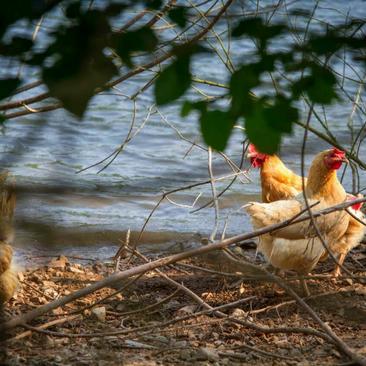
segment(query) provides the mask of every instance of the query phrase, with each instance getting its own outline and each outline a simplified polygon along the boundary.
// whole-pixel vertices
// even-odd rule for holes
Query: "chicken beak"
[[[343,162],[347,164],[349,164],[349,160],[344,156],[342,159],[342,163]]]
[[[250,158],[248,159],[256,157],[257,154],[252,152],[248,152],[247,154],[247,158]]]

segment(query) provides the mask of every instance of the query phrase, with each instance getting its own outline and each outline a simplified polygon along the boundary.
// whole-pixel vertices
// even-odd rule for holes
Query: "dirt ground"
[[[5,336],[9,339],[3,344],[1,365],[224,365],[344,365],[353,364],[328,339],[312,334],[305,334],[302,328],[320,330],[319,325],[280,288],[270,283],[240,276],[236,273],[237,269],[229,264],[209,258],[196,258],[161,270],[179,284],[183,284],[212,307],[228,305],[220,310],[227,315],[222,317],[207,311],[186,292],[178,289],[154,271],[120,284],[118,290],[106,288],[54,310],[36,319],[25,327],[18,327]],[[115,270],[112,262],[105,263],[61,257],[52,259],[47,265],[25,271],[19,275],[21,284],[17,294],[4,309],[4,318],[10,318],[56,299],[103,278]],[[329,326],[354,350],[366,357],[366,286],[359,283],[358,279],[341,279],[333,282],[329,277],[317,278],[307,280],[312,295],[306,301]],[[346,266],[357,276],[366,277],[366,246],[363,244],[347,257]],[[320,265],[315,274],[328,273],[334,265],[329,261]],[[119,264],[122,270],[143,262],[136,258],[129,262],[127,258]],[[298,281],[287,276],[288,283],[301,295],[301,290]],[[254,249],[243,248],[243,254],[247,254]],[[222,264],[213,266],[213,262]]]

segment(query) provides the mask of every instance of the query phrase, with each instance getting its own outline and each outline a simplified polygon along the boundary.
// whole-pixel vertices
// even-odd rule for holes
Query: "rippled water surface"
[[[139,231],[163,192],[208,180],[207,152],[200,149],[181,139],[171,125],[175,126],[188,140],[200,142],[200,135],[195,114],[183,119],[179,116],[179,105],[174,105],[160,110],[161,115],[154,108],[150,109],[152,102],[151,88],[137,99],[135,129],[143,123],[146,117],[150,114],[145,126],[108,168],[97,174],[102,165],[77,174],[78,170],[96,163],[114,151],[126,137],[133,115],[134,104],[122,95],[132,95],[151,78],[151,73],[145,73],[119,85],[119,91],[115,90],[93,98],[83,122],[79,122],[66,112],[59,110],[47,114],[23,117],[8,122],[1,136],[0,144],[2,165],[13,173],[21,190],[18,196],[16,215],[17,229],[16,247],[20,256],[31,253],[38,255],[53,254],[62,252],[90,257],[106,257],[113,255],[127,229],[133,230],[132,240],[136,240]],[[192,214],[191,205],[200,194],[195,209],[211,199],[211,187],[207,184],[170,195],[175,204],[164,201],[151,218],[141,242],[154,244],[155,250],[179,249],[179,245],[171,247],[176,242],[193,244],[199,240],[199,235],[209,235],[214,225],[214,210],[210,207]],[[260,189],[257,171],[249,171],[252,182],[246,179],[236,181],[222,198],[220,202],[220,235],[227,220],[227,235],[237,234],[250,229],[247,217],[239,207],[248,201],[259,198]],[[362,1],[338,1],[321,1],[316,15],[333,23],[341,22],[348,10],[358,16],[366,16],[366,3]],[[341,143],[349,146],[350,134],[346,124],[353,106],[349,100],[326,109],[326,115],[330,126]],[[194,61],[194,74],[202,78],[226,83],[227,73],[221,61],[213,55],[202,54]],[[303,132],[297,128],[293,136],[285,138],[281,154],[287,165],[300,173],[300,144]],[[235,163],[240,164],[243,134],[237,129],[231,139],[226,153]],[[306,168],[314,154],[329,146],[310,133],[307,145]],[[215,154],[213,168],[215,176],[224,176],[233,172],[221,156]],[[239,41],[231,45],[231,55],[238,64],[247,47],[248,41]],[[344,87],[353,99],[356,92],[356,85],[346,81]],[[201,90],[210,94],[221,93],[220,89],[199,85]],[[351,175],[347,170],[344,182],[347,189],[351,190]],[[216,184],[219,191],[230,181],[226,180]],[[302,6],[312,8],[314,2],[301,2]],[[225,24],[217,27],[217,32],[226,28]],[[365,158],[366,151],[361,149],[361,157]],[[342,71],[342,64],[336,65],[336,69]],[[195,90],[191,90],[189,96],[196,96]],[[281,48],[285,45],[278,42],[277,47]],[[357,126],[363,121],[354,120]],[[361,182],[365,177],[361,171]],[[244,167],[249,168],[246,161]]]

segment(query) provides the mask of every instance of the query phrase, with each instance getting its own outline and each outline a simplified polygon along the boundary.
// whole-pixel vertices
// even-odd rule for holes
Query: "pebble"
[[[105,307],[96,307],[91,310],[91,314],[97,319],[101,322],[105,322],[106,318],[106,311]]]

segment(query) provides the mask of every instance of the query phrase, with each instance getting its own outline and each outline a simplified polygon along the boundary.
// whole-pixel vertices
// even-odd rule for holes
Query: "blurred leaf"
[[[96,88],[101,87],[115,75],[117,74],[117,69],[111,60],[105,56],[104,50],[107,45],[107,36],[110,32],[108,20],[102,12],[98,10],[91,10],[84,14],[78,19],[79,23],[68,28],[62,27],[55,32],[55,40],[45,52],[47,56],[56,56],[54,64],[43,68],[43,80],[47,86],[51,95],[60,100],[65,108],[79,117],[82,117],[90,98],[94,95]]]
[[[63,59],[55,63],[52,67],[43,69],[43,79],[48,88],[51,95],[59,100],[63,103],[63,107],[77,116],[82,117],[90,99],[95,93],[96,88],[102,86],[117,74],[117,69],[113,63],[105,55],[101,55],[97,58],[87,60],[83,63],[76,63],[73,67],[68,61]]]
[[[321,36],[314,36],[309,39],[307,43],[307,47],[309,52],[313,52],[319,55],[323,55],[330,54],[337,52],[343,45],[342,41],[337,34],[331,33]]]
[[[234,121],[230,117],[229,113],[223,111],[217,110],[213,110],[202,113],[200,118],[201,130],[205,143],[210,146],[214,149],[219,151],[223,151],[227,144],[229,138],[231,134],[232,129],[234,125]]]
[[[7,2],[1,7],[0,16],[0,38],[6,31],[8,26],[14,23],[20,19],[36,19],[40,17],[45,13],[51,9],[56,5],[62,1],[60,0],[50,0],[46,1],[42,0],[12,0]]]
[[[156,10],[160,9],[162,5],[162,0],[145,0],[143,1],[148,8]]]
[[[265,119],[270,126],[277,131],[287,133],[292,133],[292,128],[293,122],[298,121],[298,110],[291,106],[291,100],[282,95],[276,96],[274,105],[269,105],[265,107],[263,111]]]
[[[15,38],[14,36],[9,44],[0,44],[0,54],[1,54],[5,56],[15,56],[20,55],[25,52],[26,52],[31,49],[33,45],[33,41],[31,39],[15,36]]]
[[[0,125],[3,125],[6,120],[5,116],[2,114],[0,114]]]
[[[184,56],[177,59],[171,64],[164,69],[161,73],[155,84],[155,90],[154,90],[156,102],[158,105],[162,105],[168,103],[177,99],[184,94],[189,87],[191,83],[190,64],[190,56]]]
[[[20,84],[20,80],[17,78],[9,78],[7,79],[0,79],[0,100],[1,100],[11,95],[19,85]]]
[[[299,97],[303,93],[307,93],[311,101],[315,103],[324,104],[330,104],[334,100],[339,98],[335,90],[336,79],[333,73],[324,67],[316,65],[311,65],[311,75],[303,77],[303,78],[295,82],[292,86],[292,91],[295,98]]]
[[[202,101],[197,102],[193,102],[185,101],[184,102],[182,106],[180,115],[183,117],[185,117],[187,116],[194,110],[198,111],[202,113],[205,113],[207,109],[207,103]]]
[[[246,109],[247,113],[251,106],[251,98],[249,92],[251,89],[259,85],[260,81],[260,72],[253,65],[249,64],[243,66],[232,74],[229,86],[232,98],[231,107],[231,111],[235,117],[245,112],[245,107]]]
[[[261,18],[257,17],[259,18],[251,18],[241,21],[237,26],[236,25],[232,31],[232,36],[235,37],[239,37],[245,34],[246,35],[256,37],[259,33],[263,26],[263,22]]]
[[[245,117],[245,128],[246,134],[251,142],[263,153],[272,154],[278,151],[280,145],[281,139],[281,131],[274,129],[271,125],[271,120],[266,119],[269,117],[264,111],[264,107],[262,103],[259,102],[255,104],[255,107],[250,114]]]
[[[183,7],[176,7],[174,8],[168,12],[168,16],[171,20],[177,24],[182,28],[186,26],[187,20],[187,8]]]
[[[140,51],[152,52],[156,47],[158,43],[158,40],[155,34],[150,28],[146,27],[141,28],[136,30],[121,34],[115,33],[112,39],[112,45],[116,52],[121,58],[129,67],[133,66],[131,59],[131,53],[135,52]]]
[[[106,7],[105,11],[104,11],[107,16],[110,17],[118,16],[121,12],[127,8],[127,5],[122,3],[111,3]]]
[[[65,13],[66,17],[71,18],[75,18],[79,17],[81,13],[80,9],[81,5],[82,4],[78,1],[79,2],[74,2],[69,5],[66,9]]]
[[[239,37],[243,35],[246,35],[250,37],[253,37],[259,40],[261,44],[260,48],[264,50],[267,40],[273,38],[277,36],[286,30],[286,26],[281,24],[271,25],[264,24],[262,18],[258,17],[256,18],[252,18],[246,19],[242,21],[233,29],[232,34],[233,37]]]

